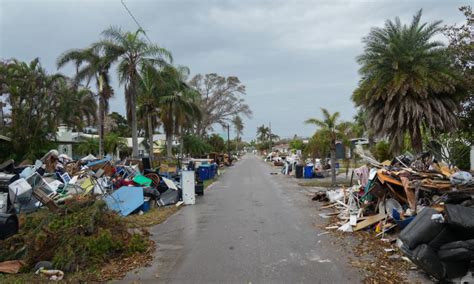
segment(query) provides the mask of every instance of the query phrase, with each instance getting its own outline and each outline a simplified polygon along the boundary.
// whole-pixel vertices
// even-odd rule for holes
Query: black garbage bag
[[[473,240],[461,241],[457,241],[449,243],[442,246],[438,252],[438,256],[441,260],[454,262],[474,260],[474,238]]]
[[[149,187],[145,187],[144,186],[143,191],[145,197],[149,197],[155,200],[156,200],[160,199],[160,195],[161,195],[157,188]]]
[[[445,204],[445,210],[446,220],[449,225],[456,227],[461,228],[467,233],[474,233],[474,208],[451,204]]]
[[[464,276],[468,272],[469,266],[470,265],[468,261],[463,261],[465,262],[442,262],[444,269],[445,273],[444,278],[447,279],[451,279]]]
[[[412,250],[416,248],[421,244],[427,244],[438,237],[443,231],[446,225],[442,223],[436,222],[430,219],[433,214],[439,214],[437,211],[431,208],[425,208],[420,212],[414,220],[403,229],[399,236],[399,238],[408,248]]]
[[[439,234],[434,237],[428,244],[431,248],[436,249],[436,250],[441,248],[440,247],[447,243],[453,242],[459,240],[458,230],[451,228],[448,226],[444,226],[444,227],[439,233]]]
[[[431,275],[437,279],[443,279],[445,276],[445,268],[442,263],[439,259],[436,252],[430,247],[426,244],[422,244],[418,246],[413,252],[413,256],[411,258],[412,261],[426,272]]]

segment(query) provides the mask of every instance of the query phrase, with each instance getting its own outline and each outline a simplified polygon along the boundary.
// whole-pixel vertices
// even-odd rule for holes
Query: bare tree
[[[214,73],[204,75],[198,74],[188,84],[198,91],[201,97],[199,104],[201,110],[202,116],[201,120],[197,122],[194,129],[196,134],[203,136],[209,131],[213,129],[213,125],[218,124],[223,126],[229,124],[235,116],[240,114],[249,117],[253,114],[249,107],[241,96],[246,94],[245,87],[236,76],[224,77]]]

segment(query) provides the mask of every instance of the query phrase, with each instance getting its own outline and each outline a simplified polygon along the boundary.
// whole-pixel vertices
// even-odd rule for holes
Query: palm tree
[[[19,61],[15,59],[7,61],[0,66],[0,78],[3,79],[0,85],[0,97],[5,97],[5,103],[10,106],[9,115],[9,121],[6,131],[6,135],[16,138],[15,142],[11,146],[10,155],[14,155],[17,159],[30,159],[44,154],[45,150],[50,149],[51,145],[51,134],[56,132],[58,120],[58,110],[56,107],[62,92],[62,88],[65,77],[60,74],[53,74],[49,75],[41,65],[38,58],[37,58],[28,63]]]
[[[92,138],[88,138],[81,142],[80,142],[78,146],[77,147],[77,152],[78,152],[83,155],[89,155],[87,154],[97,155],[98,143],[97,139]]]
[[[324,108],[320,108],[323,114],[323,120],[312,118],[305,121],[306,124],[314,124],[320,128],[320,132],[328,136],[330,143],[331,170],[332,180],[332,184],[335,185],[336,183],[336,174],[335,170],[336,158],[336,141],[340,135],[340,132],[337,126],[337,121],[340,115],[339,112],[337,112],[330,114],[328,110]]]
[[[96,83],[99,100],[99,113],[98,118],[99,125],[98,129],[99,135],[99,157],[102,157],[104,153],[104,141],[105,131],[104,124],[105,116],[109,108],[109,100],[113,95],[113,90],[110,84],[109,70],[113,59],[105,54],[101,54],[100,48],[91,47],[90,48],[69,50],[62,54],[57,60],[57,67],[60,68],[69,62],[73,62],[76,66],[76,74],[75,78],[76,84],[82,81],[86,81],[86,86],[88,86],[91,80],[94,79]]]
[[[114,155],[117,151],[118,150],[127,148],[127,143],[125,138],[119,136],[118,134],[114,133],[109,133],[105,136],[104,143],[104,147],[105,153]]]
[[[159,105],[159,75],[159,71],[153,66],[149,64],[145,64],[142,68],[141,73],[141,78],[140,82],[139,87],[140,92],[138,96],[138,115],[144,118],[147,130],[148,136],[148,147],[150,163],[153,163],[153,144],[154,146],[153,136],[155,127],[157,124],[156,118],[158,117],[157,112]]]
[[[57,111],[58,124],[62,123],[66,125],[80,130],[84,127],[92,124],[96,122],[97,112],[97,104],[93,93],[89,88],[79,87],[72,84],[66,80],[62,80],[59,87],[60,89],[58,99],[54,107]],[[87,125],[84,124],[86,121]]]
[[[266,142],[269,137],[270,133],[270,131],[269,127],[264,127],[266,126],[262,125],[261,126],[257,128],[257,138],[262,142]]]
[[[141,28],[134,32],[125,32],[118,28],[112,27],[102,32],[105,39],[98,42],[95,46],[103,49],[107,55],[118,61],[118,75],[120,84],[125,85],[125,94],[127,114],[127,119],[131,125],[132,131],[132,142],[133,146],[132,157],[138,157],[137,121],[136,104],[136,99],[140,81],[139,68],[147,62],[159,66],[165,66],[172,61],[171,53],[167,50],[151,43],[147,43],[143,37],[145,33]]]
[[[179,134],[182,130],[183,126],[187,124],[191,120],[200,119],[201,113],[197,102],[198,96],[197,92],[188,87],[185,82],[185,78],[189,73],[189,69],[182,67],[176,68],[172,66],[166,66],[160,73],[162,94],[159,99],[160,109],[160,116],[166,136],[167,152],[168,159],[172,156],[172,141],[173,135]]]
[[[422,12],[421,10],[414,16],[410,25],[402,25],[398,17],[394,21],[388,20],[383,28],[373,28],[367,37],[363,41],[366,45],[363,54],[357,58],[361,66],[359,71],[362,77],[358,87],[352,97],[357,106],[361,106],[367,110],[367,117],[370,128],[379,136],[387,136],[391,141],[391,147],[394,152],[398,152],[403,146],[405,134],[410,135],[412,148],[418,152],[422,151],[422,130],[436,131],[453,130],[457,124],[456,112],[460,109],[455,94],[458,81],[458,76],[452,67],[441,42],[433,41],[433,37],[441,31],[440,21],[429,23],[420,23]]]

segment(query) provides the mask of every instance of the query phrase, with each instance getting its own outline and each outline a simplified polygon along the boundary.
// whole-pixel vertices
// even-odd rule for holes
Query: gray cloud
[[[245,138],[252,139],[257,126],[271,121],[273,130],[282,137],[312,134],[315,128],[303,124],[304,119],[320,116],[320,107],[325,107],[332,111],[340,111],[343,119],[351,119],[355,112],[350,96],[358,81],[358,66],[354,58],[362,52],[361,38],[369,33],[371,27],[383,25],[384,21],[399,16],[406,23],[419,8],[424,8],[424,21],[441,20],[448,24],[462,21],[462,16],[456,9],[466,3],[461,1],[416,0],[408,1],[195,1],[136,1],[126,0],[128,6],[146,30],[150,38],[173,52],[176,63],[189,66],[193,74],[214,72],[224,75],[237,75],[247,87],[246,99],[254,112],[253,120],[246,120]],[[98,39],[101,31],[110,26],[118,26],[132,31],[137,27],[118,0],[102,1],[52,0],[36,1],[0,0],[0,57],[5,58],[14,57],[25,61],[39,56],[44,67],[51,72],[56,72],[55,61],[58,55],[68,49],[83,47]],[[125,113],[123,90],[114,79],[116,96],[111,103],[112,110]],[[72,76],[72,69],[66,69],[60,71]]]

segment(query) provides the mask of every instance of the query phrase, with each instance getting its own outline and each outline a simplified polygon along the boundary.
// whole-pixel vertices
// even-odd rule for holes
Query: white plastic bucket
[[[7,211],[8,193],[0,193],[0,213],[6,213]]]

